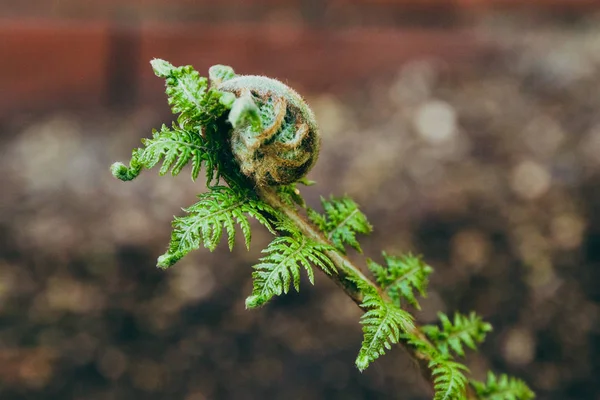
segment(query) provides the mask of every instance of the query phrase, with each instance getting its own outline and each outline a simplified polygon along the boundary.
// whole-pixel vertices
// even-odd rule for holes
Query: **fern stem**
[[[349,277],[357,278],[376,289],[382,297],[389,300],[387,295],[370,279],[351,261],[339,252],[330,250],[326,254],[338,270],[338,274],[325,274],[351,298],[359,306],[363,303],[364,294]],[[283,202],[275,190],[269,187],[256,187],[256,191],[261,200],[283,213],[299,228],[304,235],[324,245],[333,245],[321,232],[302,216],[294,208]],[[432,360],[430,356],[400,341],[402,347],[419,365],[420,371],[433,390],[434,382],[428,364]],[[414,328],[410,333],[431,348],[435,347],[416,324]],[[467,385],[466,394],[468,400],[477,400],[477,396],[471,387]]]

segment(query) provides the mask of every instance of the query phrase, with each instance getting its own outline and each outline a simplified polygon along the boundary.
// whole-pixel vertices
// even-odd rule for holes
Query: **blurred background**
[[[201,249],[167,272],[155,269],[155,260],[168,244],[171,217],[194,201],[203,184],[191,182],[187,173],[175,179],[148,172],[127,185],[112,178],[107,167],[115,160],[127,160],[131,149],[156,126],[171,120],[162,80],[154,77],[148,63],[154,57],[194,66],[203,74],[213,63],[230,64],[239,72],[279,77],[305,95],[316,112],[324,136],[321,158],[309,176],[319,184],[303,190],[310,205],[317,208],[319,195],[351,195],[360,203],[376,230],[362,241],[365,254],[381,261],[379,253],[421,252],[436,271],[419,320],[433,322],[436,311],[477,311],[496,327],[480,351],[466,359],[476,379],[490,369],[524,378],[542,399],[600,400],[600,2],[593,0],[230,0],[208,1],[174,0],[0,0],[0,226],[0,399],[114,400],[129,399],[428,399],[428,392],[413,362],[397,347],[362,374],[352,366],[361,342],[360,310],[320,273],[314,288],[304,282],[302,293],[285,296],[256,311],[244,311],[244,299],[251,289],[251,267],[270,238],[259,226],[254,230],[252,250],[219,248],[213,254]]]

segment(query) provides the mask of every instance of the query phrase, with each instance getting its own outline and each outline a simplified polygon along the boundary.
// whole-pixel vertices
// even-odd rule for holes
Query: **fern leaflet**
[[[480,400],[530,400],[535,398],[535,394],[531,390],[523,381],[503,374],[498,377],[491,371],[488,374],[486,383],[475,381],[470,381],[473,387]]]
[[[332,197],[328,200],[320,198],[325,212],[324,216],[311,209],[308,210],[308,215],[310,219],[327,237],[339,251],[345,254],[345,244],[349,245],[358,251],[362,252],[361,248],[356,238],[357,233],[367,234],[372,231],[372,227],[369,223],[365,215],[359,210],[358,206],[350,197],[337,198]]]
[[[439,326],[431,325],[422,326],[423,331],[434,344],[441,354],[445,356],[450,356],[450,349],[460,356],[465,356],[463,344],[476,351],[477,344],[483,342],[487,333],[492,330],[491,324],[481,321],[483,320],[472,311],[468,317],[459,313],[455,313],[453,322],[443,313],[438,314],[442,325],[441,330]]]
[[[174,114],[179,114],[178,121],[187,127],[191,125],[199,129],[208,123],[217,119],[225,111],[231,108],[235,99],[234,95],[230,93],[224,93],[208,87],[208,80],[195,71],[192,66],[186,66],[176,67],[164,60],[154,59],[151,64],[156,75],[166,79],[166,93],[168,97],[168,102]]]
[[[163,159],[163,163],[159,171],[160,175],[165,175],[170,169],[173,176],[178,175],[186,164],[192,163],[192,179],[196,180],[203,162],[207,162],[209,170],[214,168],[208,153],[206,140],[200,134],[192,132],[174,124],[171,129],[163,124],[160,131],[154,130],[152,139],[142,139],[144,147],[133,150],[129,168],[119,162],[112,165],[113,175],[122,180],[131,180],[138,176],[142,168],[151,169]]]
[[[228,244],[231,251],[235,242],[235,224],[239,225],[244,236],[246,247],[249,248],[251,237],[250,225],[247,216],[251,216],[268,228],[273,234],[275,232],[264,214],[277,215],[276,211],[266,204],[253,198],[249,193],[240,193],[226,187],[218,186],[211,189],[211,191],[198,196],[200,200],[195,204],[185,210],[189,215],[182,217],[176,217],[173,222],[173,231],[168,251],[158,259],[158,267],[167,268],[171,266],[192,250],[199,248],[201,244],[213,252],[220,241],[224,228],[228,236]]]
[[[414,329],[413,319],[412,315],[393,304],[383,300],[375,288],[357,280],[356,282],[361,290],[365,293],[361,307],[367,310],[360,320],[363,327],[364,338],[356,362],[356,366],[360,371],[364,371],[367,367],[387,350],[391,349],[391,345],[398,343],[401,335]]]
[[[464,365],[460,363],[442,358],[443,359],[435,359],[430,362],[429,367],[431,369],[434,380],[434,387],[435,391],[434,400],[466,400],[465,389],[466,391],[467,379],[463,372],[468,372],[468,368]]]
[[[418,309],[421,309],[414,293],[415,290],[422,296],[426,295],[429,274],[434,270],[418,257],[407,255],[399,257],[389,256],[384,251],[383,255],[387,265],[386,268],[371,260],[368,260],[368,267],[375,276],[378,283],[385,291],[396,305],[400,306],[402,297]]]
[[[305,269],[310,282],[314,285],[314,273],[310,264],[315,265],[328,274],[336,273],[336,268],[325,252],[334,249],[329,246],[324,245],[310,239],[301,233],[292,224],[284,223],[277,227],[282,231],[286,231],[289,235],[275,238],[268,247],[262,252],[267,254],[260,259],[260,263],[254,266],[252,294],[246,300],[246,308],[256,308],[266,303],[274,296],[289,292],[291,285],[299,292],[300,274],[301,266]]]

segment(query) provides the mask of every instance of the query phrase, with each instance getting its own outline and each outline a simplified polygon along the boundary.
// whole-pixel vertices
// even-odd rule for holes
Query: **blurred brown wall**
[[[304,91],[334,91],[371,74],[385,75],[395,72],[400,63],[414,57],[432,55],[444,60],[449,68],[461,68],[474,58],[485,54],[486,44],[479,42],[469,33],[468,26],[473,17],[492,9],[519,8],[529,10],[535,14],[552,13],[566,16],[600,6],[600,2],[589,0],[420,0],[416,1],[368,0],[291,0],[287,1],[259,0],[192,1],[188,0],[96,0],[83,3],[73,0],[55,1],[36,0],[27,2],[0,1],[0,55],[0,85],[3,95],[0,99],[0,117],[19,110],[43,110],[66,106],[89,106],[134,103],[141,99],[161,101],[158,80],[153,80],[147,62],[154,57],[166,58],[177,64],[192,64],[201,71],[216,63],[232,64],[242,73],[258,73],[284,77]],[[277,62],[264,62],[269,57],[276,58]]]

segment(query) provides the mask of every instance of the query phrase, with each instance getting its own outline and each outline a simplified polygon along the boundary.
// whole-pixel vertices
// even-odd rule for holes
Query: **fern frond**
[[[139,160],[140,152],[144,150],[137,148],[132,151],[132,156],[129,162],[129,166],[126,165],[120,162],[116,162],[111,165],[110,170],[112,175],[116,178],[122,181],[130,181],[138,177],[141,171],[144,167],[142,163]]]
[[[209,88],[207,78],[203,77],[191,66],[176,67],[164,60],[154,59],[151,64],[156,76],[166,79],[166,93],[168,97],[168,102],[174,114],[179,114],[178,121],[187,127],[193,126],[199,129],[203,126],[221,116],[223,112],[231,108],[235,100],[235,95],[218,91],[213,88]]]
[[[298,231],[296,227],[290,224],[283,223],[277,229],[288,232],[290,236],[282,236],[275,238],[267,248],[262,252],[267,254],[260,259],[260,263],[254,266],[252,294],[246,300],[246,308],[255,308],[263,305],[276,295],[287,294],[292,286],[299,292],[300,274],[300,269],[304,268],[312,285],[314,282],[314,273],[310,264],[318,267],[328,274],[336,273],[336,268],[325,252],[334,249],[329,246],[324,245],[310,239]]]
[[[396,344],[404,333],[414,329],[413,319],[412,315],[393,304],[383,300],[375,288],[358,281],[359,289],[365,293],[361,307],[367,310],[360,320],[363,327],[364,338],[356,362],[356,366],[360,371],[364,371],[370,364],[390,349],[392,344]]]
[[[248,193],[239,192],[226,187],[214,187],[208,192],[198,196],[200,200],[195,204],[185,210],[189,215],[182,217],[176,217],[173,222],[173,231],[168,251],[158,259],[158,267],[167,268],[171,266],[192,250],[198,249],[202,244],[212,252],[220,241],[224,228],[228,236],[228,243],[230,250],[234,247],[235,239],[235,225],[239,225],[244,236],[246,247],[249,248],[251,237],[251,231],[248,216],[253,217],[266,227],[273,233],[275,232],[265,215],[278,215],[275,210],[261,201],[255,199]]]
[[[344,244],[349,245],[358,251],[362,252],[360,245],[356,238],[357,233],[367,234],[372,231],[372,227],[369,223],[366,217],[359,209],[357,204],[346,196],[341,198],[336,198],[332,197],[328,200],[321,197],[321,202],[325,211],[324,215],[320,214],[310,208],[308,214],[310,219],[327,237],[338,250],[345,254]]]
[[[204,135],[205,131],[210,130],[223,113],[231,108],[235,99],[235,94],[222,92],[208,86],[208,81],[190,66],[176,67],[164,60],[154,59],[151,63],[156,75],[166,79],[166,92],[168,96],[168,101],[174,113],[179,114],[178,123],[169,128],[163,125],[160,131],[153,130],[153,139],[143,139],[144,148],[134,149],[129,166],[117,162],[111,166],[111,171],[114,176],[121,180],[127,181],[136,178],[143,168],[149,169],[155,166],[162,158],[164,160],[159,174],[164,175],[170,168],[173,175],[179,174],[183,167],[191,161],[192,165],[192,179],[196,179],[199,173],[202,162],[207,162],[207,177],[210,183],[215,174],[215,170],[219,167],[216,157],[218,153],[217,143],[210,140]]]
[[[191,162],[192,166],[192,180],[196,179],[198,175],[203,161],[207,163],[208,170],[216,168],[211,162],[206,141],[199,133],[192,132],[174,124],[169,128],[163,124],[160,131],[154,130],[152,139],[142,139],[144,147],[133,150],[129,168],[120,163],[116,163],[111,167],[114,176],[122,180],[131,180],[138,176],[142,169],[151,169],[163,159],[163,163],[159,171],[160,175],[165,175],[170,169],[173,176],[178,175],[184,167]]]
[[[211,161],[207,154],[205,141],[200,134],[190,132],[175,125],[170,129],[163,125],[160,131],[153,130],[153,139],[143,139],[142,141],[146,148],[140,152],[139,159],[140,163],[147,169],[153,168],[163,157],[164,160],[159,172],[160,175],[165,175],[172,166],[171,174],[175,176],[180,173],[183,167],[190,162],[192,163],[192,179],[195,180],[199,173],[203,161]],[[209,165],[208,168],[213,169],[214,165]]]
[[[443,313],[438,314],[442,326],[428,325],[422,327],[422,330],[436,347],[443,356],[450,356],[450,349],[460,356],[465,356],[463,344],[475,351],[478,344],[484,341],[486,334],[492,330],[492,326],[484,321],[472,311],[468,316],[463,315],[459,313],[455,313],[453,322]]]
[[[535,398],[535,394],[531,390],[523,381],[503,374],[498,377],[492,372],[490,370],[487,377],[487,383],[472,380],[471,383],[479,400],[530,400]]]
[[[432,273],[433,269],[422,261],[420,257],[415,257],[410,254],[399,257],[389,256],[384,251],[383,255],[388,267],[384,267],[369,259],[368,261],[368,267],[375,276],[378,284],[382,287],[396,305],[400,306],[402,298],[406,299],[409,303],[419,309],[421,309],[414,292],[418,292],[422,297],[426,296],[429,275]]]
[[[431,360],[428,367],[431,369],[435,391],[434,400],[466,400],[466,391],[467,379],[464,372],[468,372],[468,368],[464,365],[460,363],[443,358]]]
[[[435,391],[434,400],[467,400],[466,393],[467,378],[465,376],[464,372],[468,372],[468,368],[464,365],[453,360],[451,355],[442,354],[435,345],[430,342],[426,337],[414,332],[410,332],[401,336],[404,341],[411,346],[423,357],[429,361],[428,367],[431,371]]]

